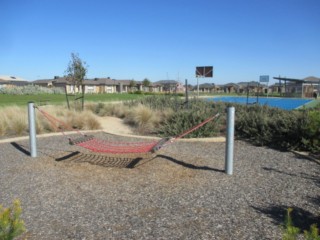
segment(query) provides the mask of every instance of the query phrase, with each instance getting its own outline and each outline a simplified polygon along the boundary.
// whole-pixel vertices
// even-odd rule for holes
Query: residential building
[[[0,76],[0,88],[6,87],[23,86],[28,85],[29,82],[26,80],[22,78],[14,76],[2,76],[4,75]]]

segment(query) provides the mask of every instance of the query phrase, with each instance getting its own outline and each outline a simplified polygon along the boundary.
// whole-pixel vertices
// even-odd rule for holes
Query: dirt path
[[[103,130],[109,133],[116,134],[122,134],[133,135],[134,134],[132,129],[127,125],[126,125],[122,119],[114,117],[106,116],[104,117],[99,117],[98,119],[100,123]]]

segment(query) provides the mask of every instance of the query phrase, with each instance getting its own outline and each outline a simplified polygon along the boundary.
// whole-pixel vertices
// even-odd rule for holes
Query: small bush
[[[296,111],[288,111],[275,108],[271,108],[267,106],[262,106],[256,105],[254,106],[237,106],[236,115],[236,121],[235,128],[237,136],[248,140],[257,145],[264,146],[262,145],[286,149],[298,148],[301,144],[302,137],[304,134],[303,126],[306,124],[306,115],[304,112]]]
[[[294,226],[292,220],[291,215],[290,215],[293,210],[292,208],[289,208],[288,207],[287,212],[285,219],[284,230],[282,239],[285,240],[293,240],[297,239],[298,234],[300,233],[300,229]]]
[[[320,152],[320,111],[314,110],[307,113],[308,114],[306,123],[303,129],[304,131],[304,135],[302,141],[304,148],[305,148],[313,152]]]
[[[3,240],[11,240],[19,236],[26,231],[23,220],[19,219],[22,211],[19,200],[15,200],[12,207],[8,208],[3,208],[2,204],[1,206],[0,204],[0,239]]]
[[[144,93],[140,90],[136,90],[138,91],[134,91],[134,94],[140,94]]]
[[[291,212],[294,210],[292,208],[288,208],[287,211],[286,217],[285,218],[285,222],[283,226],[283,232],[282,239],[285,240],[297,240],[301,231],[299,228],[294,226],[293,221],[291,216]],[[309,231],[305,230],[304,233],[304,239],[309,240],[320,240],[319,231],[316,224],[312,224]]]
[[[163,125],[159,130],[159,133],[164,136],[177,136],[190,129],[196,126],[204,121],[208,118],[213,116],[213,113],[211,112],[202,113],[189,111],[179,111],[172,115]],[[208,123],[194,131],[185,136],[186,138],[191,137],[197,138],[198,137],[210,137],[219,135],[220,131],[219,120],[216,119],[216,121],[212,121]]]
[[[152,110],[148,107],[143,105],[139,105],[131,109],[131,111],[127,114],[125,118],[125,122],[129,124],[137,127],[139,133],[149,133],[153,132],[155,127],[158,123],[160,119],[156,116],[157,112]]]

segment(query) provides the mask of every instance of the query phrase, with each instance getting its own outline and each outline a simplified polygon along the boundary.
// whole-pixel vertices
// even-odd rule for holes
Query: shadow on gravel
[[[270,218],[273,219],[273,223],[280,226],[284,224],[285,222],[285,217],[287,213],[287,209],[290,207],[294,208],[291,214],[294,226],[299,228],[303,231],[304,230],[309,230],[311,225],[315,223],[319,226],[320,221],[320,217],[310,212],[298,207],[281,205],[277,205],[275,206],[271,206],[266,208],[262,208],[251,206],[253,209],[260,213],[264,214]]]
[[[57,161],[65,161],[79,163],[87,163],[100,166],[107,167],[128,168],[134,168],[138,162],[144,158],[139,157],[117,156],[110,156],[106,154],[103,155],[99,154],[90,154],[82,153],[78,151],[74,152],[68,153],[67,155],[57,158],[54,159]]]
[[[320,208],[320,195],[319,195],[315,197],[308,197],[312,203],[319,206]],[[319,226],[320,228],[320,224],[319,222]]]
[[[319,188],[320,186],[320,178],[319,174],[318,176],[311,175],[304,173],[294,174],[296,173],[289,173],[275,169],[276,168],[271,168],[263,167],[262,169],[266,170],[267,171],[272,171],[282,174],[289,175],[287,176],[299,177],[309,180],[313,181]]]
[[[170,161],[177,164],[182,166],[188,168],[196,170],[205,170],[209,171],[224,172],[224,170],[212,168],[207,166],[198,166],[188,163],[186,163],[182,161],[176,159],[165,155],[157,155],[156,157],[162,158]]]
[[[308,153],[310,154],[308,155],[299,154],[298,152],[293,152],[298,159],[310,161],[319,165],[320,165],[320,154],[312,154]]]
[[[29,156],[30,156],[30,151],[26,149],[28,148],[15,142],[11,142],[10,144],[15,148],[21,152]]]

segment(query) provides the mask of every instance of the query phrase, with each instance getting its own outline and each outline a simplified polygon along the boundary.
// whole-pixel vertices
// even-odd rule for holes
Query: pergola
[[[294,97],[309,98],[313,97],[313,94],[315,91],[319,93],[320,91],[320,78],[311,77],[303,79],[299,79],[280,77],[281,76],[277,77],[273,77],[273,79],[279,80],[280,94],[280,96],[290,97]],[[284,91],[282,93],[281,89],[283,89],[284,87]]]

